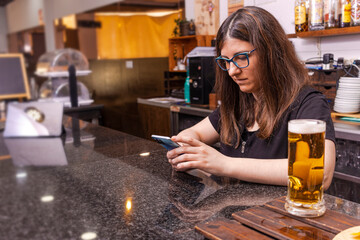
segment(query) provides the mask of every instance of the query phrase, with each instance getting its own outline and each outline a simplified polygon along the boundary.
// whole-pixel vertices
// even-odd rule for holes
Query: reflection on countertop
[[[0,239],[80,239],[90,237],[94,239],[203,239],[203,236],[194,231],[195,224],[221,216],[231,218],[231,213],[256,205],[260,205],[286,194],[286,187],[272,186],[242,182],[234,179],[214,178],[196,170],[186,173],[173,171],[166,158],[166,151],[157,143],[96,125],[79,123],[79,128],[74,130],[67,125],[75,123],[65,117],[64,121],[66,131],[58,150],[64,151],[67,164],[44,165],[34,164],[17,164],[16,159],[6,158],[0,161]],[[346,200],[327,195],[325,199],[328,208],[360,218],[360,205]],[[0,155],[10,154],[4,138],[0,135]],[[17,146],[25,155],[34,157],[26,148],[26,143]],[[44,146],[48,151],[44,158],[52,159],[57,152]],[[66,142],[66,134],[71,134],[73,141]],[[92,136],[92,140],[82,140],[82,136]]]
[[[14,165],[19,167],[30,166],[60,166],[67,165],[67,162],[61,138],[57,137],[52,138],[5,138],[4,141],[7,148],[12,159]]]

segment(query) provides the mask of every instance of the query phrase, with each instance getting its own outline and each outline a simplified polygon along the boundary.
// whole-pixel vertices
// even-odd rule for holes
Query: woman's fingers
[[[181,162],[173,165],[174,168],[178,171],[185,171],[191,169],[196,168],[196,161],[187,161],[185,162]]]
[[[196,153],[188,153],[188,152],[185,154],[180,155],[175,158],[174,157],[171,161],[171,163],[174,165],[176,165],[180,163],[190,161],[197,160],[199,158]]]
[[[171,139],[176,142],[177,142],[182,146],[167,152],[167,157],[172,167],[178,171],[185,171],[189,169],[201,167],[202,163],[201,164],[201,159],[203,159],[203,155],[207,155],[206,150],[207,145],[198,140],[191,137],[183,136],[173,136]]]
[[[167,158],[170,159],[175,158],[180,155],[185,154],[185,153],[188,154],[188,153],[193,154],[197,153],[197,152],[196,148],[187,145],[185,146],[179,147],[167,152]]]
[[[169,162],[175,170],[180,171],[184,171],[190,169],[199,167],[200,162],[196,159],[199,158],[195,155],[197,154],[187,154],[189,153],[182,155],[172,159],[169,159]]]
[[[195,139],[190,137],[181,137],[173,136],[171,139],[176,142],[177,142],[182,146],[167,152],[167,158],[170,159],[176,158],[177,156],[190,153],[190,154],[195,153],[198,151],[196,148],[197,147],[204,145],[201,141]]]
[[[176,142],[177,142],[190,145],[191,146],[201,146],[203,143],[200,141],[191,137],[183,136],[173,136],[171,139]]]

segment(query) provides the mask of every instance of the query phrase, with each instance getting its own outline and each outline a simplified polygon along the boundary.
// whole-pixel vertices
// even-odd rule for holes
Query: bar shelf
[[[360,34],[360,26],[351,26],[353,27],[339,28],[326,29],[324,30],[312,31],[302,32],[298,33],[288,34],[288,38],[306,38],[323,37],[338,36],[343,35],[347,35]]]

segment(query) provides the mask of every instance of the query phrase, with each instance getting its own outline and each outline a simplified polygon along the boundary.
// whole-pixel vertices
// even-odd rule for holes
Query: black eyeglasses
[[[241,68],[245,68],[249,66],[249,56],[252,52],[256,50],[256,48],[254,48],[254,49],[248,52],[243,52],[235,54],[231,59],[224,58],[221,56],[220,56],[216,58],[216,61],[218,65],[222,70],[227,71],[230,69],[230,63],[233,62],[236,67]]]

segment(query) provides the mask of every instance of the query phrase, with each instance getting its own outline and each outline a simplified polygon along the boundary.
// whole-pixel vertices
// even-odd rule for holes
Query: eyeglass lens
[[[232,60],[218,59],[217,58],[217,62],[222,69],[225,70],[229,70],[230,68],[230,62],[232,61],[236,66],[240,68],[244,68],[248,66],[249,65],[249,61],[246,53],[241,53],[243,54],[235,55]]]

